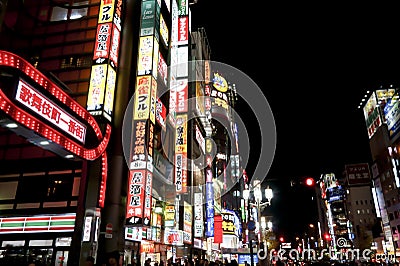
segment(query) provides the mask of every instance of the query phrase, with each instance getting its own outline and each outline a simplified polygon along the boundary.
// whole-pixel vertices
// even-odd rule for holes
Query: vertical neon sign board
[[[213,183],[211,182],[206,182],[206,219],[207,223],[206,234],[207,237],[213,237],[214,235],[214,196]]]
[[[177,193],[187,193],[187,115],[178,115],[176,121],[175,149],[175,185]]]
[[[107,120],[111,122],[112,118],[114,97],[116,82],[119,50],[120,42],[121,22],[122,0],[101,0],[100,5],[93,58],[94,62],[92,68],[86,107],[90,114],[97,116],[104,116]]]
[[[153,152],[154,154],[154,126],[156,122],[157,96],[157,79],[159,59],[159,45],[158,40],[159,32],[159,28],[158,24],[160,15],[160,1],[149,0],[151,1],[142,1],[141,6],[141,15],[138,50],[138,55],[135,92],[134,97],[132,134],[131,138],[130,171],[131,175],[137,170],[143,171],[144,178],[143,182],[143,193],[138,194],[136,197],[142,204],[140,207],[135,205],[135,201],[128,202],[126,212],[127,224],[145,225],[146,226],[150,225],[151,218],[152,198]],[[128,190],[129,197],[133,197],[133,190]],[[134,180],[130,179],[128,184],[130,187]],[[139,132],[137,126],[139,123],[141,126]]]

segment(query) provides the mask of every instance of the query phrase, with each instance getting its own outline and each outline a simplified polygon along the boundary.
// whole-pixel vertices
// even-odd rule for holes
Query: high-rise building
[[[72,0],[68,1],[28,0],[24,1],[1,1],[0,62],[0,158],[2,166],[0,172],[0,261],[15,265],[25,264],[29,258],[36,258],[52,265],[79,265],[90,255],[103,262],[107,253],[117,251],[125,264],[150,258],[155,261],[205,255],[205,247],[212,252],[212,242],[206,240],[207,230],[211,228],[211,213],[203,206],[208,197],[221,201],[214,193],[215,172],[225,169],[228,159],[234,157],[234,178],[239,177],[238,149],[228,155],[218,143],[216,150],[222,154],[218,162],[213,159],[211,110],[208,105],[206,87],[219,82],[211,80],[210,49],[204,29],[191,30],[190,25],[190,1],[160,0],[141,1],[103,0]],[[228,126],[235,136],[233,123]],[[224,97],[216,102],[223,103]]]
[[[352,247],[352,241],[354,237],[351,224],[348,219],[346,211],[346,206],[345,202],[346,198],[346,191],[342,183],[336,178],[335,174],[331,173],[322,175],[320,180],[318,181],[321,199],[319,197],[320,205],[319,212],[326,216],[320,221],[322,222],[326,221],[326,225],[322,224],[321,228],[327,228],[329,232],[321,232],[321,235],[329,234],[328,239],[319,239],[323,243],[321,246],[325,247],[330,246],[336,251],[341,252],[341,250],[347,249]],[[327,243],[323,242],[324,241],[329,242]]]
[[[387,88],[382,88],[367,92],[358,108],[362,108],[367,128],[373,164],[371,167],[374,197],[377,216],[382,219],[382,229],[383,233],[382,248],[377,252],[394,256],[399,246],[399,241],[400,219],[399,215],[400,201],[399,193],[400,183],[399,174],[400,172],[398,151],[399,139],[398,140],[399,132],[398,122],[399,116],[399,110],[398,106],[399,100],[398,92],[392,85]]]
[[[361,250],[370,249],[374,238],[374,228],[377,223],[377,214],[376,216],[372,192],[372,180],[370,176],[370,171],[368,163],[360,163],[358,164],[347,164],[343,173],[344,185],[346,192],[346,204],[347,216],[352,226],[354,235],[353,243],[353,247]]]

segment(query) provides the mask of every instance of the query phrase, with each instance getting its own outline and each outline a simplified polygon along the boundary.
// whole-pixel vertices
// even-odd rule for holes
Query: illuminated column
[[[157,98],[157,71],[160,57],[159,48],[160,14],[161,0],[141,1],[141,19],[140,23],[137,68],[136,76],[133,112],[132,130],[130,151],[128,185],[127,190],[126,217],[126,227],[142,227],[142,231],[148,229],[151,221],[152,201],[153,158],[154,138],[154,129],[156,118],[156,109],[158,109]],[[162,31],[162,38],[165,38],[165,31]]]
[[[98,21],[93,59],[94,62],[92,66],[87,102],[87,109],[93,116],[104,117],[109,122],[111,122],[113,113],[114,95],[116,83],[116,79],[120,41],[121,23],[122,0],[101,0]]]
[[[189,38],[189,9],[187,0],[178,0],[177,3],[178,10],[177,31],[177,43],[174,39],[174,46],[177,45],[177,60],[176,65],[171,65],[172,71],[170,87],[171,87],[175,94],[176,127],[175,158],[175,189],[177,194],[187,193],[187,187],[188,183],[187,176],[187,149],[188,123],[187,119],[188,105],[188,70],[189,48],[188,44]]]

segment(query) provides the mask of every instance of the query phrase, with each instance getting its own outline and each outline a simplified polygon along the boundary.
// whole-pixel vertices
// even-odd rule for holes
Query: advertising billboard
[[[384,108],[384,115],[388,128],[389,133],[389,137],[392,138],[399,133],[400,129],[400,115],[399,96],[397,92],[392,98],[388,99],[388,100]]]
[[[376,94],[377,93],[373,92],[365,105],[363,109],[365,119],[368,132],[368,137],[371,138],[379,127],[382,125],[382,119],[378,104],[377,106],[377,102]]]
[[[347,178],[347,181],[349,185],[358,184],[369,184],[371,181],[370,172],[368,163],[362,163],[358,164],[351,164],[345,165],[345,169]]]

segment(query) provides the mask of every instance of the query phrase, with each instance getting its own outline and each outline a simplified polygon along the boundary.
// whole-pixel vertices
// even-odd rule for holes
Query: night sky
[[[400,17],[393,6],[365,5],[332,6],[325,4],[316,6],[312,4],[283,2],[281,6],[274,1],[250,2],[239,2],[223,0],[199,0],[192,8],[192,29],[204,27],[211,47],[211,60],[231,65],[248,74],[264,92],[273,113],[276,125],[277,139],[275,155],[271,168],[266,178],[267,183],[276,191],[272,206],[267,211],[275,216],[277,234],[292,235],[301,232],[305,225],[316,219],[311,199],[312,193],[303,187],[290,187],[289,180],[298,180],[305,176],[319,177],[323,173],[334,173],[340,176],[345,164],[365,162],[371,163],[367,131],[362,110],[357,108],[366,91],[388,86],[392,84],[398,87],[400,80],[400,44],[398,36],[400,32]],[[260,148],[259,141],[260,135],[257,131],[257,120],[249,116],[249,107],[239,101],[236,111],[246,115],[247,125],[252,132],[250,157],[257,159]],[[256,164],[251,162],[246,169],[250,177]]]

